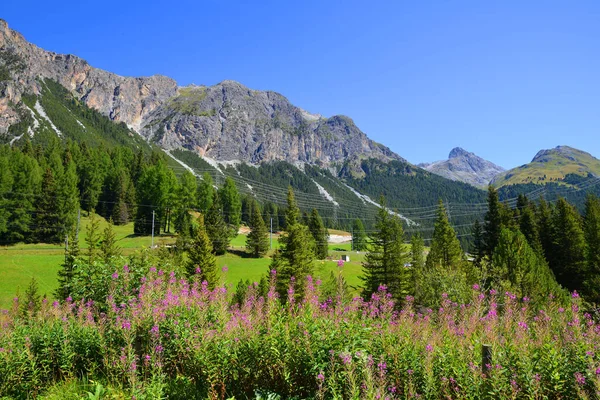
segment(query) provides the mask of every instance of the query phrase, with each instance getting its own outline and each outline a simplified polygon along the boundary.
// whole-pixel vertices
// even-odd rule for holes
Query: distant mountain
[[[468,183],[474,186],[481,187],[487,186],[492,178],[506,170],[497,165],[459,147],[455,147],[449,154],[448,160],[437,161],[432,163],[426,163],[417,165],[433,173],[452,180]]]
[[[589,153],[567,146],[559,146],[552,149],[539,151],[535,156],[530,163],[512,169],[495,177],[492,182],[495,186],[500,187],[509,185],[526,184],[543,184],[552,182],[567,185],[572,185],[581,181],[581,177],[596,176],[600,176],[600,161]]]

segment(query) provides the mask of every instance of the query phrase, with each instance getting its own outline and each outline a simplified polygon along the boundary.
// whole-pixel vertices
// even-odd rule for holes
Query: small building
[[[341,260],[345,262],[349,262],[350,260],[350,259],[349,255],[344,255],[346,254],[342,255],[341,256]]]

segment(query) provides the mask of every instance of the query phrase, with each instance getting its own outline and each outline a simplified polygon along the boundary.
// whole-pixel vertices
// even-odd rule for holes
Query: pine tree
[[[494,256],[492,262],[492,287],[500,291],[510,291],[520,298],[529,297],[539,302],[544,300],[550,294],[558,295],[562,290],[557,283],[552,272],[541,256],[530,246],[524,235],[520,232],[504,228],[501,232],[498,245],[494,251]]]
[[[481,269],[485,250],[484,245],[483,238],[483,234],[481,225],[478,219],[476,219],[473,225],[472,231],[473,239],[472,249],[471,251],[473,255],[474,259],[474,264],[477,268]]]
[[[521,208],[520,212],[519,221],[519,229],[523,234],[532,248],[540,254],[543,255],[543,251],[540,239],[538,230],[537,221],[534,208],[531,204],[527,204]]]
[[[550,265],[550,261],[553,257],[554,248],[553,247],[553,230],[554,232],[552,217],[553,211],[542,196],[539,203],[536,214],[536,224],[538,228],[538,233],[541,246],[545,257]]]
[[[188,252],[188,261],[186,267],[187,274],[191,277],[197,275],[200,281],[207,281],[209,289],[213,289],[218,285],[219,279],[215,255],[213,253],[213,247],[207,233],[204,223],[203,214],[199,214],[197,221],[197,226],[194,238]]]
[[[98,250],[101,238],[99,228],[99,222],[98,218],[93,211],[90,214],[90,218],[87,226],[86,227],[86,234],[85,241],[87,245],[87,249],[86,253],[90,264],[93,264],[97,257]]]
[[[426,262],[429,268],[435,265],[439,265],[444,269],[460,269],[463,259],[463,252],[454,230],[451,226],[448,220],[446,211],[440,199],[437,214],[437,218],[435,223],[430,252],[429,252]]]
[[[230,233],[222,215],[222,209],[220,199],[218,194],[214,191],[213,196],[213,200],[210,208],[206,216],[206,231],[211,241],[214,250],[217,255],[221,255],[225,253],[229,245],[230,237]]]
[[[205,172],[200,180],[197,185],[197,203],[200,210],[205,213],[211,208],[214,195],[214,185],[213,180],[211,176],[208,172]]]
[[[328,243],[329,235],[328,231],[325,227],[321,218],[317,211],[314,207],[309,217],[308,226],[311,234],[315,242],[315,257],[321,260],[325,259],[328,255]]]
[[[288,288],[293,279],[295,283],[295,297],[299,299],[303,298],[307,282],[306,281],[307,276],[312,274],[314,266],[314,241],[307,227],[299,222],[300,211],[296,203],[293,191],[290,187],[288,190],[288,206],[286,212],[286,229],[282,234],[280,238],[280,250],[275,254],[271,263],[271,269],[277,270],[277,278],[276,287],[281,299],[286,299]]]
[[[0,193],[4,194],[5,193],[10,192],[13,184],[13,178],[9,163],[8,155],[0,154]],[[0,195],[0,238],[4,238],[4,235],[7,233],[10,214],[9,208],[10,204],[9,200],[4,195]]]
[[[42,180],[43,172],[35,158],[23,154],[17,149],[13,149],[10,156],[10,165],[13,178],[12,194],[9,199],[8,204],[12,211],[8,218],[7,229],[8,237],[10,242],[29,241],[34,240],[31,224],[35,225],[32,220],[32,215],[36,207],[35,201],[38,197],[39,193],[40,184]]]
[[[550,260],[550,266],[556,276],[559,283],[564,286],[570,291],[577,290],[581,291],[586,268],[585,257],[585,240],[581,222],[580,216],[573,206],[568,203],[564,198],[560,198],[557,203],[552,217],[553,233],[553,252]]]
[[[21,305],[21,316],[28,318],[32,318],[36,316],[39,311],[41,307],[40,296],[38,292],[38,287],[37,280],[33,276],[29,285],[25,292],[25,297],[23,302]]]
[[[74,228],[77,219],[79,204],[79,200],[78,177],[76,171],[76,166],[74,162],[71,158],[70,152],[66,151],[64,157],[63,172],[57,182],[56,194],[58,205],[59,219],[62,226],[60,233],[63,237]]]
[[[494,250],[497,245],[502,227],[502,207],[496,190],[492,185],[488,185],[488,210],[484,219],[484,232],[483,236],[485,247],[485,255],[491,258]]]
[[[411,236],[411,263],[413,270],[417,271],[423,269],[425,264],[424,249],[424,241],[420,233],[417,233]]]
[[[596,304],[600,303],[600,199],[592,195],[588,195],[585,205],[584,224],[584,230],[586,246],[586,260],[587,266],[585,282],[584,283],[585,289],[584,293],[586,300]]]
[[[363,297],[369,299],[373,293],[377,292],[382,285],[386,286],[388,290],[399,305],[404,300],[405,296],[412,292],[411,271],[405,267],[410,256],[404,243],[404,234],[401,221],[398,216],[391,214],[385,205],[385,201],[382,196],[381,204],[376,217],[375,232],[372,236],[372,243],[363,263],[363,275],[360,279],[364,282]]]
[[[356,251],[363,251],[367,249],[367,239],[364,226],[361,220],[357,218],[354,220],[352,228],[352,249]]]
[[[192,226],[192,217],[190,212],[196,205],[197,200],[196,197],[196,180],[193,174],[188,171],[181,175],[179,183],[179,189],[176,213],[174,223],[175,229],[178,233],[190,236],[190,230]]]
[[[251,210],[250,214],[251,216],[249,223],[251,231],[247,237],[246,244],[246,248],[254,258],[262,257],[267,253],[269,246],[268,232],[260,211],[257,201],[251,198],[249,206]]]
[[[106,227],[103,232],[102,239],[100,246],[101,255],[103,260],[105,264],[110,264],[112,259],[116,258],[121,256],[121,250],[118,246],[116,242],[116,236],[113,227],[112,218]]]
[[[44,174],[42,185],[42,195],[37,203],[35,220],[36,226],[35,231],[36,241],[47,243],[61,243],[63,238],[61,236],[62,228],[60,218],[56,193],[57,193],[56,185],[52,170],[48,167]]]
[[[227,177],[223,185],[218,191],[223,211],[223,217],[229,229],[231,238],[237,236],[241,221],[241,199],[235,183],[231,177]]]
[[[65,259],[58,273],[58,287],[55,293],[56,299],[64,300],[72,295],[73,282],[77,273],[77,268],[76,261],[80,251],[78,242],[76,239],[76,233],[71,232],[68,237],[68,247],[65,252]]]

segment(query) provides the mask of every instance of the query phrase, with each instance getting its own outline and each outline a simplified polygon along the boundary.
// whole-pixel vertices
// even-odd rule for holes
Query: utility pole
[[[272,241],[273,225],[273,219],[271,216],[270,221],[270,249],[272,249]]]
[[[154,232],[155,216],[155,212],[153,209],[152,214],[152,235],[151,248],[155,247],[154,246],[153,244],[154,242]]]

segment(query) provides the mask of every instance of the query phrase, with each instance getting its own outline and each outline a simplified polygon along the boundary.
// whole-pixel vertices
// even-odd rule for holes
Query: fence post
[[[490,368],[492,364],[492,358],[491,345],[485,344],[483,344],[482,347],[481,355],[482,359],[482,371],[485,377],[488,377]]]

